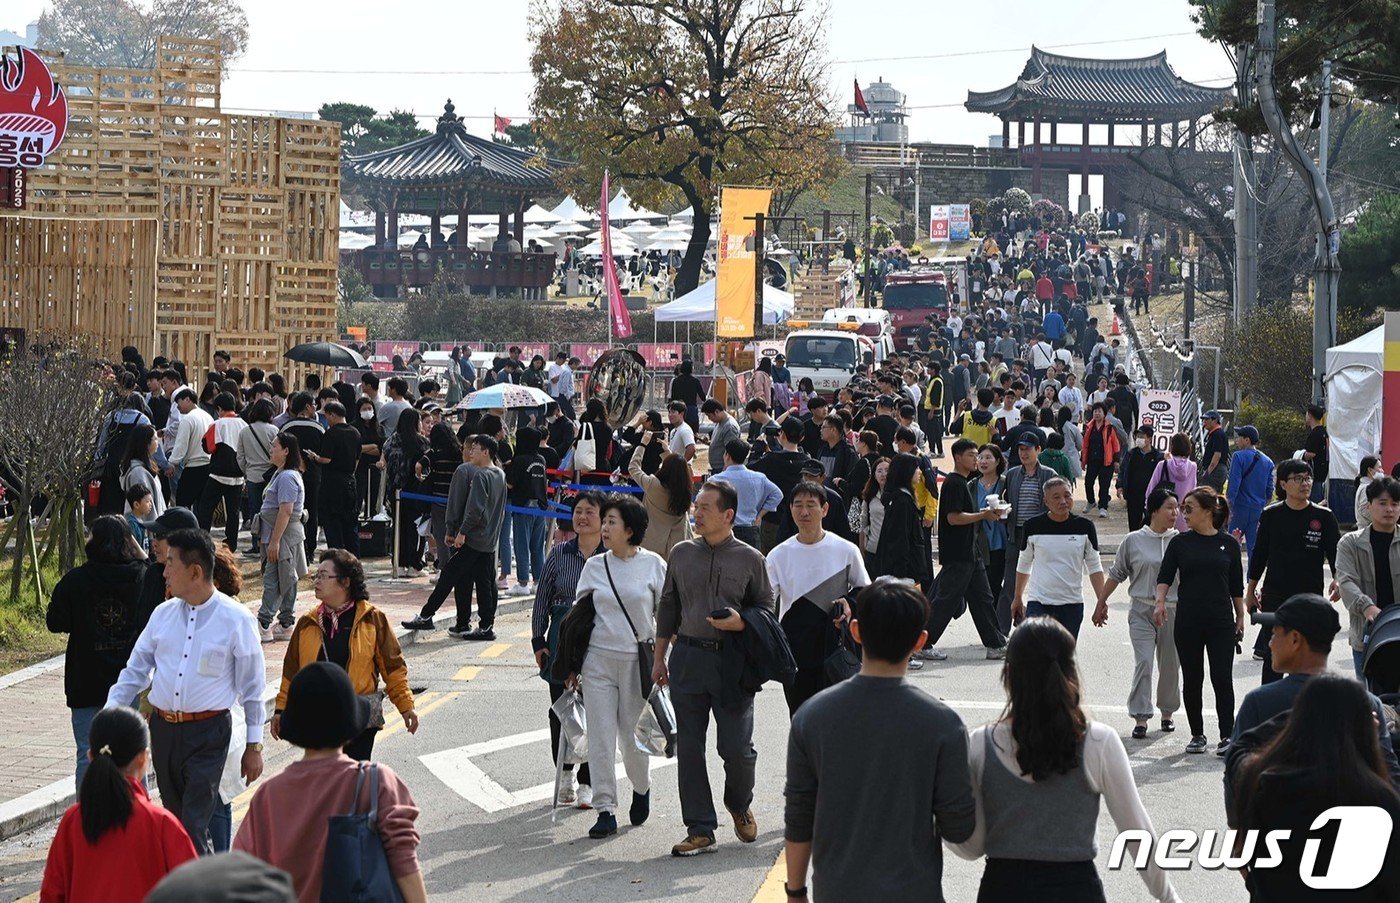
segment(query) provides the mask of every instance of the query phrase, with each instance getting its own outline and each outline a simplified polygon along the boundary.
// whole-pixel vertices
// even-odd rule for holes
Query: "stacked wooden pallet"
[[[289,371],[281,352],[300,341],[335,340],[340,176],[338,123],[225,114],[219,107],[223,60],[217,43],[162,36],[153,70],[95,69],[50,62],[67,95],[70,119],[66,140],[43,168],[31,171],[29,209],[0,214],[0,325],[96,337],[114,356],[124,345],[185,360],[192,374],[208,367],[214,349],[228,349],[237,365]]]
[[[793,279],[793,292],[795,300],[793,317],[800,319],[820,319],[826,309],[843,306],[843,299],[849,294],[850,278],[848,272],[849,266],[845,260],[832,261],[826,273],[819,265],[813,265],[799,277]]]

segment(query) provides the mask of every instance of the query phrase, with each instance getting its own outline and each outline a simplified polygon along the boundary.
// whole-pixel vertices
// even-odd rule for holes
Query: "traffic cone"
[[[1110,333],[1109,332],[1110,337],[1121,336],[1122,334],[1118,315],[1115,313],[1112,323]]]

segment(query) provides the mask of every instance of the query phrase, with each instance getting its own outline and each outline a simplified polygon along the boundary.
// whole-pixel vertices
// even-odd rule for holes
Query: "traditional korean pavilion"
[[[474,251],[468,245],[467,215],[496,214],[499,233],[524,248],[524,213],[537,199],[555,192],[555,174],[567,164],[469,134],[449,99],[432,134],[393,148],[343,159],[343,191],[360,199],[376,214],[375,245],[353,252],[355,265],[378,296],[393,296],[406,288],[430,285],[442,269],[454,274],[472,291],[505,292],[541,290],[550,283],[555,267],[555,254],[512,250]],[[399,214],[416,214],[430,217],[429,247],[398,249]],[[457,229],[450,238],[442,233],[442,217],[456,217]]]
[[[970,111],[994,114],[1002,120],[1002,146],[1011,147],[1011,126],[1014,121],[1022,165],[1032,168],[1032,194],[1040,194],[1042,170],[1081,174],[1079,211],[1089,209],[1089,174],[1104,174],[1123,162],[1122,154],[1163,141],[1163,126],[1170,125],[1172,145],[1181,145],[1181,126],[1186,124],[1186,146],[1195,151],[1199,121],[1224,105],[1233,96],[1230,88],[1212,88],[1185,81],[1167,63],[1165,52],[1136,59],[1090,59],[1051,54],[1035,47],[1018,80],[998,90],[986,92],[969,91],[965,107]],[[1140,128],[1140,140],[1134,145],[1115,144],[1116,127]],[[1059,143],[1059,125],[1080,125],[1078,143]],[[1107,125],[1107,144],[1090,145],[1090,125]],[[1116,208],[1116,193],[1105,178],[1105,204]],[[1032,125],[1032,143],[1026,143],[1026,124]]]

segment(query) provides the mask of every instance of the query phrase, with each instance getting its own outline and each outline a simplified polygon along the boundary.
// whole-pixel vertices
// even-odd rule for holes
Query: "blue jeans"
[[[1258,525],[1262,510],[1243,506],[1232,506],[1231,517],[1228,529],[1232,532],[1237,528],[1244,534],[1247,553],[1252,554],[1256,542]]]
[[[503,520],[498,542],[499,573],[501,577],[508,577],[510,573],[512,564],[512,526],[514,519],[513,514],[509,511],[504,511]]]
[[[1364,661],[1364,652],[1353,649],[1352,653],[1355,672],[1358,678],[1364,685],[1366,681],[1363,671]]]
[[[1027,617],[1048,617],[1060,622],[1077,640],[1084,613],[1084,604],[1044,605],[1036,601],[1027,601],[1026,606]]]
[[[102,707],[83,707],[70,709],[72,728],[76,749],[76,760],[75,789],[81,786],[82,781],[88,767],[89,736],[92,721]]]
[[[546,516],[527,515],[508,512],[513,520],[513,547],[518,579],[521,584],[527,583],[532,578],[538,580],[543,569],[544,553],[549,526],[554,521]]]
[[[230,848],[231,839],[232,807],[230,803],[223,803],[215,806],[209,822],[209,832],[214,852],[219,853],[227,852]]]

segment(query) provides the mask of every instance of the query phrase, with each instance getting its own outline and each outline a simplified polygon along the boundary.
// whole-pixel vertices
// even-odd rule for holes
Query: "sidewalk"
[[[0,735],[0,841],[61,815],[74,800],[73,772],[75,751],[69,711],[65,704],[63,656],[59,656],[0,677],[0,711],[6,712],[6,728]],[[392,580],[387,558],[364,562],[372,602],[385,613],[403,645],[413,644],[418,634],[399,627],[399,622],[416,614],[432,588],[427,578]],[[263,644],[267,667],[267,700],[273,700],[280,685],[282,663],[287,645],[286,641]],[[261,598],[256,562],[244,558],[245,581],[241,599],[254,612]],[[499,613],[506,614],[533,604],[533,598],[501,594]],[[455,610],[450,598],[435,618],[440,627],[455,621]],[[298,593],[298,615],[315,603],[309,588]]]

